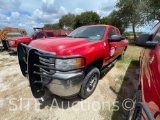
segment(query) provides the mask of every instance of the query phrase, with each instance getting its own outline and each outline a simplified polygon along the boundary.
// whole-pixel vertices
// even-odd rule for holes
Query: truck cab
[[[57,37],[57,35],[53,32],[55,31],[49,30],[43,30],[43,28],[33,28],[34,30],[34,32],[32,36],[31,35],[32,39],[33,40],[42,38],[53,37]]]
[[[99,25],[95,25],[83,26],[76,29],[72,32],[65,38],[47,38],[44,40],[34,40],[28,45],[23,44],[19,44],[18,49],[18,55],[20,67],[23,75],[28,78],[33,96],[37,98],[42,97],[45,93],[46,89],[50,90],[52,93],[65,98],[71,97],[77,95],[81,96],[82,98],[86,98],[90,96],[94,91],[97,85],[100,78],[100,74],[110,68],[108,67],[112,65],[116,62],[117,58],[122,58],[124,53],[127,48],[128,42],[125,38],[121,36],[119,31],[116,27],[109,25]]]

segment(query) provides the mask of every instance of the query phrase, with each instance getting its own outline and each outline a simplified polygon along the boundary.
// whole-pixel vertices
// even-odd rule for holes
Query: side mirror
[[[124,39],[125,39],[125,38],[119,35],[112,35],[111,38],[108,39],[108,42],[119,42]]]
[[[152,37],[152,35],[148,34],[142,34],[142,36],[141,34],[135,42],[135,45],[143,47],[152,48],[153,48],[157,45],[158,41],[151,41]]]

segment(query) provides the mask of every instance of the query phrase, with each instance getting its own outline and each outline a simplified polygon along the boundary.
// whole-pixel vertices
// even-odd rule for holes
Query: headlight
[[[9,45],[13,45],[17,42],[14,41],[9,41]]]
[[[79,58],[75,58],[77,59],[56,59],[56,61],[55,65],[57,69],[65,70],[69,70],[79,68],[81,67],[81,59]]]

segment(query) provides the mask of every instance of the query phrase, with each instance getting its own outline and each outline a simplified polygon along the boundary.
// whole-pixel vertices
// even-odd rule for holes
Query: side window
[[[116,35],[120,35],[119,32],[118,28],[117,30],[116,28]]]
[[[108,33],[108,38],[112,38],[110,37],[115,34],[114,32],[114,28],[110,28],[109,32]]]
[[[44,38],[45,36],[44,37],[44,32],[39,32],[36,36],[36,38]]]
[[[160,41],[160,29],[159,29],[153,39],[153,41]]]
[[[47,36],[50,37],[54,37],[54,34],[51,32],[47,32]]]

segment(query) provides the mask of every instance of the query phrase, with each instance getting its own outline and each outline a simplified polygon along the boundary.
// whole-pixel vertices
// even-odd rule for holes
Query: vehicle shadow
[[[8,51],[8,54],[11,56],[17,56],[18,55],[17,52]]]
[[[120,108],[118,109],[113,110],[112,116],[112,120],[126,120],[128,116],[129,109],[133,107],[132,100],[134,95],[137,91],[138,89],[137,85],[138,85],[139,74],[137,74],[137,73],[139,62],[138,60],[132,60],[129,65],[125,74],[122,81],[121,86],[118,92],[116,92],[115,87],[111,86],[110,87],[111,91],[115,94],[117,95],[116,102],[117,104],[116,105]]]
[[[62,98],[58,96],[52,94],[51,92],[47,91],[46,92],[46,93],[44,97],[43,96],[43,101],[41,100],[39,100],[40,104],[40,109],[44,109],[46,107],[50,109],[54,108],[67,109],[76,105],[78,102],[83,101],[83,99],[78,96],[72,97],[74,98],[66,99]]]

